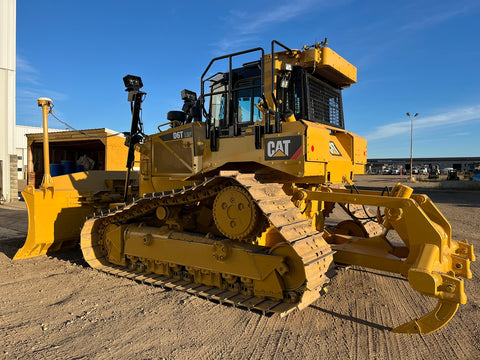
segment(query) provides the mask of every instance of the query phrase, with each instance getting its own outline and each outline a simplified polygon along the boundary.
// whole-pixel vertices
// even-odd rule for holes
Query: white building
[[[14,138],[15,120],[15,92],[16,70],[16,0],[1,0],[0,3],[0,179],[0,197],[3,196],[7,202],[18,197],[16,195],[18,190],[16,169],[17,167],[17,158],[15,150]]]

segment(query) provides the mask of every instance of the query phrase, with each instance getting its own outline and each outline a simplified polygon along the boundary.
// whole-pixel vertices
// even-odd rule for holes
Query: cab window
[[[224,85],[220,85],[212,87],[212,93],[215,94],[211,96],[210,108],[211,120],[211,125],[217,127],[225,127],[225,92],[226,90]]]
[[[236,108],[236,113],[238,124],[250,124],[256,121],[261,121],[261,111],[254,105],[259,103],[261,96],[261,88],[260,90],[261,81],[259,77],[253,78],[242,80],[238,82],[235,90]]]

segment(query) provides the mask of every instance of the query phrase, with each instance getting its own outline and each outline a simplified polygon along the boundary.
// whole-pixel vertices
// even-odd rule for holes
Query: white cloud
[[[28,60],[21,55],[17,53],[16,58],[16,70],[19,71],[31,73],[37,73],[37,70],[30,64]]]
[[[305,0],[302,2],[288,2],[280,5],[276,8],[267,9],[263,11],[257,11],[254,15],[250,12],[238,12],[233,14],[238,20],[241,25],[239,28],[239,34],[250,34],[257,33],[272,24],[277,24],[286,22],[302,14],[312,10],[313,7],[322,4],[327,4],[327,2],[323,0]]]
[[[16,71],[17,81],[20,83],[38,86],[40,83],[38,79],[38,73],[36,69],[30,63],[26,58],[21,55],[17,54],[16,59]]]
[[[429,16],[418,18],[411,22],[405,25],[400,28],[401,31],[410,30],[417,30],[430,27],[439,24],[459,15],[464,14],[468,12],[468,8],[465,8],[454,11],[450,10],[444,12],[433,14]]]
[[[26,101],[30,101],[33,99],[36,105],[36,100],[40,97],[48,97],[54,100],[63,101],[69,98],[66,94],[57,91],[39,88],[27,87],[21,87],[17,89],[16,96],[17,100]]]
[[[58,101],[63,101],[67,99],[68,95],[55,91],[45,89],[30,87],[17,87],[16,96],[16,123],[22,125],[41,126],[42,122],[42,116],[37,104],[37,99],[40,97],[48,97],[52,99],[54,104]],[[57,121],[54,121],[54,124],[50,126],[56,127],[60,126]],[[58,117],[62,117],[60,113],[54,110]]]
[[[211,45],[215,48],[215,55],[218,56],[224,55],[233,51],[243,48],[250,43],[258,41],[258,37],[252,36],[244,36],[237,38],[224,38]]]
[[[480,120],[480,105],[476,105],[472,106],[459,108],[436,115],[425,117],[420,116],[414,119],[414,129],[418,134],[418,130],[422,130],[432,128],[438,128],[450,126],[471,121]],[[368,141],[380,140],[393,137],[410,132],[411,128],[411,122],[409,120],[378,126],[374,131],[369,134],[365,135]]]
[[[237,50],[246,44],[258,41],[258,36],[255,35],[265,31],[271,26],[285,23],[299,17],[304,14],[318,11],[322,8],[336,6],[341,6],[352,1],[350,0],[339,0],[333,3],[326,0],[305,0],[301,2],[290,2],[284,1],[276,7],[261,7],[262,3],[260,1],[254,12],[250,11],[231,11],[229,15],[226,19],[229,37],[224,37],[212,45],[216,48],[216,53],[225,53]]]
[[[16,73],[17,80],[16,99],[16,109],[17,123],[27,125],[36,125],[41,124],[42,120],[38,110],[37,101],[38,97],[48,97],[52,99],[54,103],[57,101],[63,101],[68,99],[68,95],[57,91],[46,88],[41,79],[41,75],[28,59],[22,56],[17,54]]]

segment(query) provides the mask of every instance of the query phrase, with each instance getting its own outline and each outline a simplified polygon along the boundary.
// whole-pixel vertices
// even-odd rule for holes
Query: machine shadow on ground
[[[78,244],[74,248],[57,252],[52,254],[47,254],[46,256],[69,262],[75,265],[80,266],[84,268],[90,268],[83,258],[83,256]],[[11,260],[13,260],[13,258],[17,252],[23,245],[25,241],[25,237],[15,237],[17,238],[0,239],[0,253],[2,253],[6,256]]]
[[[25,240],[25,238],[20,238],[18,237],[16,238],[0,239],[0,253],[2,253],[6,256],[11,260],[13,260],[13,258],[16,253],[22,246]]]
[[[51,254],[47,254],[47,256],[61,260],[70,262],[71,263],[75,265],[80,266],[84,268],[90,268],[90,267],[84,259],[83,256],[82,252],[78,244],[73,248],[68,250],[66,250],[62,251]]]
[[[348,267],[349,272],[350,271],[354,271],[371,274],[383,277],[390,278],[403,281],[408,282],[408,279],[405,278],[400,275],[397,276],[382,272],[368,269],[364,268],[354,267]]]
[[[348,315],[346,315],[330,310],[322,308],[316,305],[310,305],[309,307],[316,310],[333,316],[337,318],[356,323],[380,330],[385,331],[390,331],[394,328],[385,326],[368,321]]]

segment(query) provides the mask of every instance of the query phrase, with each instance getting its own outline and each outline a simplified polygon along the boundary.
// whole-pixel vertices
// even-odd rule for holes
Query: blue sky
[[[346,129],[368,139],[368,157],[410,157],[410,122],[405,112],[421,114],[414,120],[414,157],[480,156],[480,2],[473,0],[358,1],[353,0],[253,1],[127,1],[121,0],[45,1],[19,0],[17,6],[17,124],[41,126],[41,113],[36,104],[36,98],[43,96],[52,98],[56,116],[78,129],[105,127],[118,131],[129,131],[130,113],[122,79],[127,73],[142,76],[147,98],[143,105],[143,117],[146,133],[155,133],[158,125],[166,122],[167,111],[181,109],[180,91],[185,88],[199,92],[200,77],[212,57],[260,46],[269,49],[271,40],[275,39],[292,48],[300,48],[328,38],[330,47],[358,68],[358,82],[343,92]],[[65,128],[51,118],[50,127]]]

